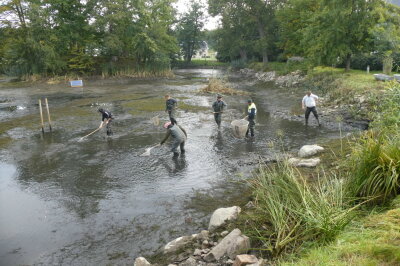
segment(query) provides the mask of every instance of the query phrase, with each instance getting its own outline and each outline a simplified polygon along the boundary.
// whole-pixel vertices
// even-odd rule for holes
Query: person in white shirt
[[[303,98],[302,103],[302,107],[303,111],[305,108],[305,122],[307,126],[308,124],[308,120],[310,113],[311,112],[312,112],[318,123],[318,126],[322,126],[321,125],[319,121],[318,114],[316,108],[316,103],[319,97],[311,93],[311,91],[308,91],[306,95]]]

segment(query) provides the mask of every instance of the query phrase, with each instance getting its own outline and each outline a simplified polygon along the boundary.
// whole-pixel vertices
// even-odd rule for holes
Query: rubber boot
[[[319,119],[317,118],[318,125],[320,128],[321,125]]]

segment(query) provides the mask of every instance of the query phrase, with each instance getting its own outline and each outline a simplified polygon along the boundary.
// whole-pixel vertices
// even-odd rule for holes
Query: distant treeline
[[[311,65],[342,66],[349,70],[353,66],[364,69],[369,65],[373,69],[382,69],[382,65],[387,71],[393,68],[393,60],[400,47],[400,12],[398,7],[381,0],[252,0],[208,0],[210,14],[222,16],[221,27],[213,33],[218,59],[222,61],[262,61],[266,63],[270,61],[284,61],[293,56],[305,57]]]
[[[174,0],[49,0],[45,1],[29,0],[5,0],[0,7],[0,73],[16,76],[31,75],[51,76],[72,74],[83,75],[135,75],[139,73],[156,74],[170,70],[171,63],[182,57],[188,63],[206,40],[210,47],[217,51],[218,60],[224,62],[232,62],[238,66],[249,61],[284,61],[293,56],[304,57],[309,65],[329,65],[364,68],[368,65],[373,69],[383,68],[387,71],[391,70],[399,52],[400,44],[400,8],[381,0],[208,0],[208,11],[212,15],[221,17],[220,27],[216,30],[209,32],[203,30],[205,19],[204,7],[199,3],[193,1],[186,13],[178,17],[177,12],[173,7]]]
[[[170,67],[170,61],[179,50],[176,39],[172,34],[171,27],[175,20],[175,11],[171,5],[174,0],[89,0],[85,1],[77,0],[49,0],[45,1],[27,0],[10,0],[0,7],[0,68],[2,73],[19,76],[38,74],[42,75],[87,74],[112,75],[119,72],[125,73],[152,72],[164,71]]]

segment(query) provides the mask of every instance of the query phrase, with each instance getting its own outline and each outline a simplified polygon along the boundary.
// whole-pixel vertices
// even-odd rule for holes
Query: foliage
[[[375,214],[367,217],[358,222],[354,222],[350,225],[338,236],[336,241],[324,247],[314,247],[311,249],[304,249],[299,259],[286,260],[284,263],[283,261],[278,265],[297,265],[301,266],[316,265],[386,265],[399,265],[400,261],[400,246],[398,242],[400,238],[400,209],[398,208],[379,214]]]
[[[187,13],[183,15],[179,22],[177,26],[177,39],[186,62],[190,62],[192,58],[196,53],[200,49],[204,48],[204,43],[202,40],[202,36],[201,31],[204,26],[204,15],[203,6],[196,2],[192,2],[190,9]]]
[[[350,206],[345,194],[345,183],[335,176],[330,177],[324,176],[319,177],[315,184],[309,184],[300,172],[286,164],[280,164],[275,168],[261,168],[259,172],[251,183],[254,190],[254,194],[256,203],[256,210],[254,215],[259,218],[252,219],[258,222],[252,226],[252,237],[263,243],[261,249],[270,251],[272,256],[276,257],[285,252],[291,251],[299,247],[306,241],[312,241],[327,242],[333,240],[335,237],[353,217],[356,207]]]
[[[43,2],[30,0],[7,0],[0,9],[2,31],[1,59],[0,64],[2,70],[6,73],[19,76],[36,74],[47,75],[62,75],[70,73],[89,74],[100,74],[102,69],[119,64],[120,58],[129,58],[130,65],[124,67],[139,72],[149,69],[160,69],[161,73],[170,69],[170,57],[179,50],[171,29],[174,22],[174,10],[171,4],[174,0],[141,0],[137,1],[121,0],[112,1],[108,0],[95,0],[83,1],[75,0],[67,1],[51,0]],[[103,61],[103,66],[95,65],[99,58]],[[8,18],[16,18],[9,22]]]
[[[369,131],[355,148],[349,161],[352,168],[350,175],[350,179],[351,187],[349,188],[352,195],[363,198],[373,198],[372,202],[381,203],[386,203],[393,199],[396,195],[400,193],[400,148],[400,139],[398,135],[391,136],[387,136],[381,133],[375,135],[373,131]]]

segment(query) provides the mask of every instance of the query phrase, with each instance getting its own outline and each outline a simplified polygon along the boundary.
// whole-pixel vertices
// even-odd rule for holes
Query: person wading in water
[[[219,128],[220,128],[222,119],[222,114],[227,105],[222,99],[222,95],[218,94],[217,96],[217,100],[214,102],[212,106],[214,111],[213,113],[214,113],[215,122],[217,123],[218,127]]]
[[[246,137],[248,137],[249,131],[252,138],[254,137],[255,121],[256,113],[257,115],[257,110],[256,106],[252,100],[250,98],[248,101],[248,107],[247,114],[248,114],[246,117],[249,122],[248,128],[246,133]]]
[[[177,124],[176,117],[177,100],[173,99],[170,95],[165,95],[166,104],[166,108],[165,113],[166,111],[169,115],[170,120],[172,124]]]
[[[167,140],[170,136],[172,136],[172,140],[171,151],[173,152],[174,156],[175,157],[179,156],[179,152],[178,152],[177,148],[180,147],[181,154],[185,154],[185,148],[184,148],[187,137],[187,134],[185,130],[180,126],[176,124],[175,125],[170,122],[166,122],[163,127],[168,130],[164,138],[160,143],[160,145],[163,145]]]
[[[111,122],[113,118],[111,112],[108,111],[103,109],[104,108],[99,108],[98,111],[99,112],[102,114],[102,121],[99,127],[100,128],[101,128],[105,125],[106,125],[107,133],[108,136],[111,136],[113,133],[111,127]]]
[[[302,107],[303,111],[305,108],[305,123],[306,127],[308,124],[308,120],[310,113],[311,112],[312,112],[318,123],[318,126],[322,126],[321,125],[319,121],[318,114],[316,108],[316,103],[319,97],[311,93],[311,91],[308,91],[306,95],[303,98],[302,103]]]

